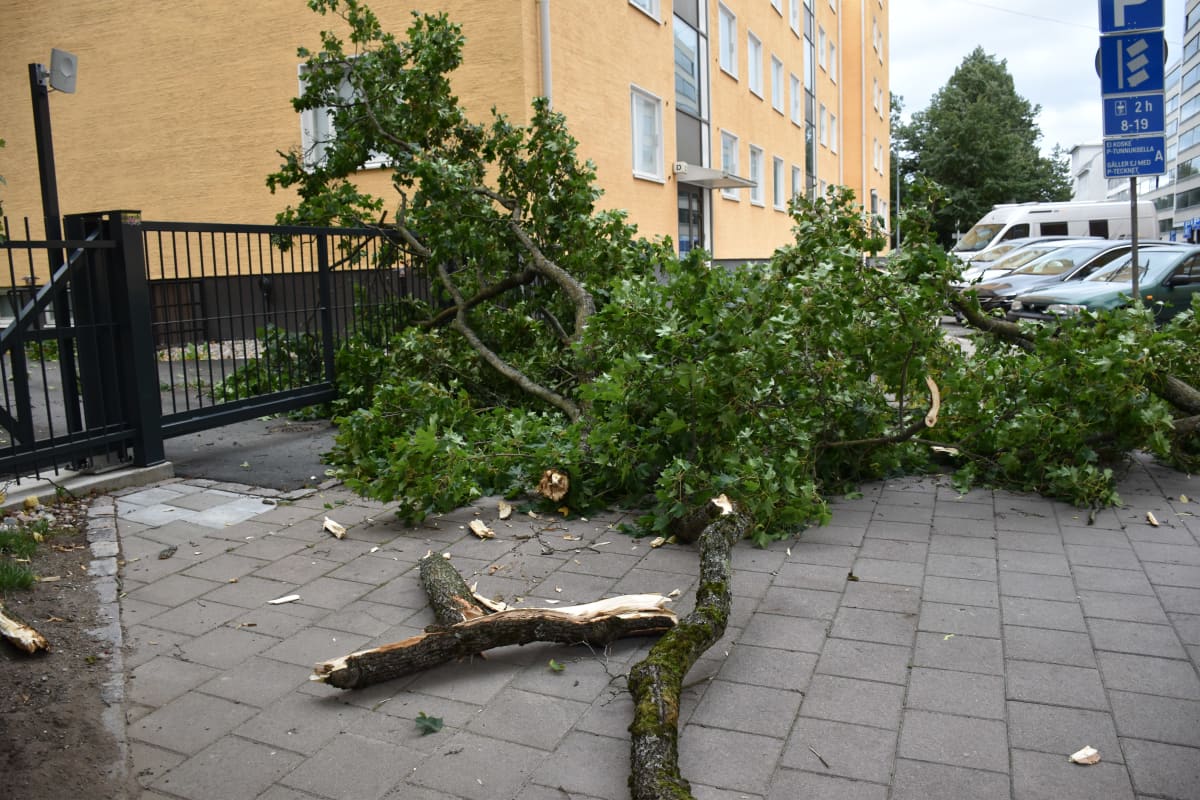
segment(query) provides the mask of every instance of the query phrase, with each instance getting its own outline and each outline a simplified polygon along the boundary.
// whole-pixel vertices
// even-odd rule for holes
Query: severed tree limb
[[[471,297],[465,299],[464,307],[468,310],[486,301],[519,287],[530,284],[538,277],[538,273],[532,269],[526,269],[520,273],[511,275],[493,284],[488,285]],[[456,315],[459,306],[455,305],[443,309],[429,319],[417,323],[421,328],[434,328],[446,323]]]
[[[434,626],[422,633],[401,641],[354,653],[315,665],[310,681],[324,682],[342,689],[357,689],[416,673],[459,658],[472,656],[494,647],[542,642],[604,646],[619,638],[660,634],[672,628],[677,620],[675,613],[663,607],[670,600],[662,595],[628,595],[587,604],[560,608],[529,608],[509,609],[444,627]]]
[[[4,606],[0,603],[0,637],[8,641],[19,649],[29,654],[33,654],[39,651],[49,650],[49,644],[42,634],[5,610]]]
[[[1022,332],[1017,324],[984,313],[977,303],[956,294],[950,298],[950,302],[963,316],[971,326],[996,336],[1014,345],[1027,352],[1033,352],[1035,348],[1034,342]]]
[[[470,345],[490,366],[525,392],[563,411],[571,422],[578,421],[582,413],[578,405],[568,398],[534,381],[507,362],[480,340],[478,336],[466,321],[465,301],[461,292],[450,276],[444,264],[439,264],[437,268],[441,280],[454,299],[456,306],[456,315],[450,326],[462,335]]]
[[[429,552],[418,561],[421,583],[426,593],[438,624],[447,627],[468,620],[485,616],[493,611],[479,602],[458,571],[443,556]]]
[[[632,738],[630,788],[632,800],[657,800],[691,798],[690,786],[680,773],[678,762],[678,721],[680,698],[685,675],[703,652],[724,635],[731,606],[731,551],[735,542],[744,536],[750,524],[749,517],[737,510],[723,496],[710,502],[723,504],[722,512],[700,535],[700,583],[694,610],[652,647],[647,657],[632,668],[628,681],[634,704],[634,718],[629,730]]]

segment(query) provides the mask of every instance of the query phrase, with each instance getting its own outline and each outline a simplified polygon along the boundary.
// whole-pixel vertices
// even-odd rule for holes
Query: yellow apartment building
[[[888,0],[430,0],[421,11],[444,11],[462,25],[468,43],[454,86],[472,118],[485,121],[491,107],[525,121],[532,97],[545,94],[567,117],[583,156],[595,162],[605,206],[625,208],[645,236],[670,236],[681,251],[702,245],[723,263],[766,258],[791,237],[786,201],[795,193],[816,194],[834,184],[849,186],[866,208],[887,219],[889,131],[887,48]],[[203,0],[45,0],[39,3],[0,0],[0,137],[8,141],[0,153],[0,196],[14,232],[30,217],[34,239],[41,235],[41,209],[28,64],[48,64],[52,47],[78,56],[76,93],[50,93],[60,206],[63,214],[119,208],[140,209],[146,219],[268,224],[290,198],[270,195],[263,179],[281,163],[277,152],[312,145],[323,127],[314,114],[303,120],[290,106],[300,82],[297,46],[319,47],[319,32],[340,22],[311,12],[302,0]],[[399,34],[408,26],[414,3],[377,0],[371,6],[387,27]],[[385,197],[391,190],[385,170],[365,170],[359,180]]]

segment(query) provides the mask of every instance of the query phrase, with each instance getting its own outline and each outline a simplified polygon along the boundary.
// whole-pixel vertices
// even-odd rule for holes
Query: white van
[[[1096,201],[1092,202],[1063,202],[1004,204],[997,205],[967,232],[951,251],[967,262],[996,243],[1015,238],[1055,235],[1115,239],[1131,237],[1131,207],[1129,201]],[[1140,200],[1138,204],[1138,239],[1158,239],[1156,212],[1152,200]]]

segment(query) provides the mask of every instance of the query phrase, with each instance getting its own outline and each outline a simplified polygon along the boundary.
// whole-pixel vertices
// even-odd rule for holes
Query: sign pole
[[[1141,302],[1139,287],[1138,246],[1139,241],[1137,195],[1137,177],[1130,177],[1131,226],[1131,253],[1132,281],[1131,290],[1134,301],[1140,306]]]

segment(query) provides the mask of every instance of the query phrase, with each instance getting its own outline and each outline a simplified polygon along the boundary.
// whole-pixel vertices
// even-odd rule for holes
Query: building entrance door
[[[704,247],[704,190],[696,186],[680,184],[678,190],[678,249],[681,256],[693,249]]]

